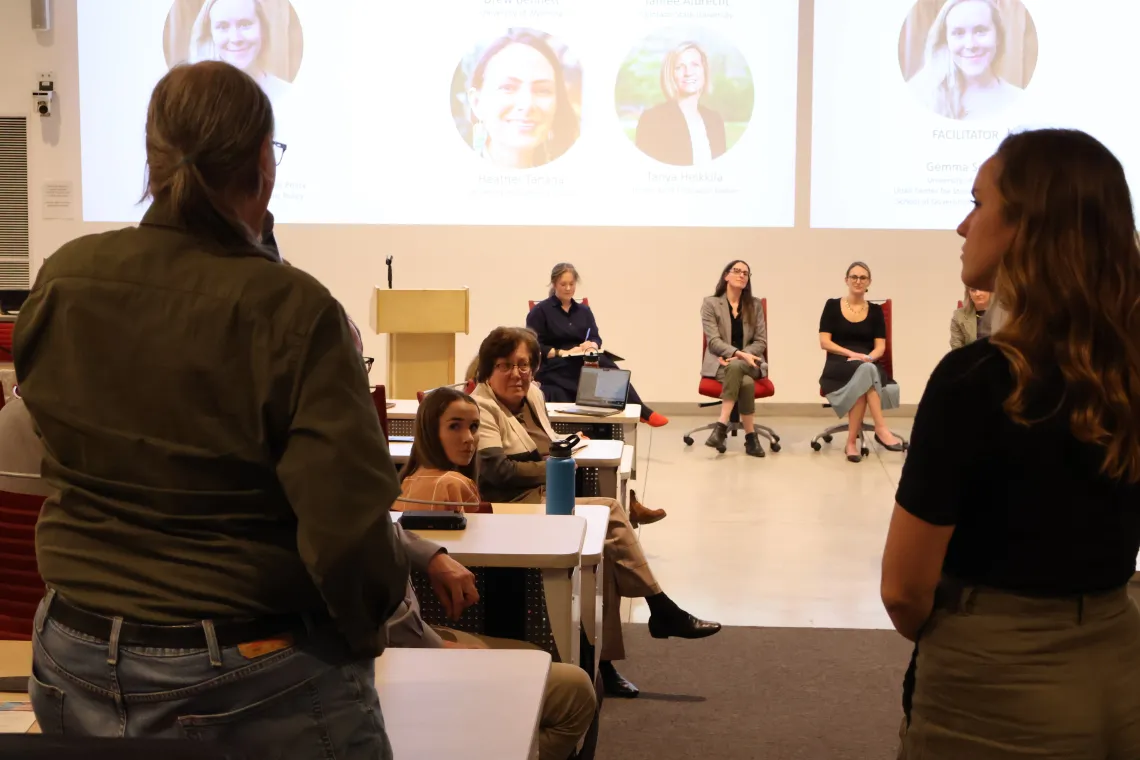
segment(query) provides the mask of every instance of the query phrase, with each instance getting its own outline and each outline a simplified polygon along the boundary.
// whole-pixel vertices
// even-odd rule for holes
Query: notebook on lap
[[[575,404],[560,411],[565,413],[599,417],[606,417],[621,413],[625,410],[630,383],[630,370],[583,366],[580,374]]]

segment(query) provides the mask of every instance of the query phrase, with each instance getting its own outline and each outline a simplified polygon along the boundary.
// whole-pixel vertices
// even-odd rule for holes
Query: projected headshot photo
[[[755,94],[752,76],[745,57],[730,43],[712,31],[702,28],[661,29],[638,43],[623,63],[617,76],[615,102],[622,129],[640,151],[659,162],[679,166],[692,166],[710,163],[726,153],[737,143],[746,130],[753,113]]]
[[[289,0],[175,0],[167,17],[164,32],[164,52],[168,66],[207,60],[220,60],[240,68],[254,78],[274,103],[288,92],[300,68],[303,48],[303,35],[298,17]]]
[[[478,156],[497,167],[505,169],[527,169],[542,166],[558,159],[574,145],[580,135],[582,79],[581,63],[563,41],[542,31],[513,27],[500,36],[480,42],[458,63],[451,85],[451,113],[459,135]]]
[[[899,61],[902,74],[912,95],[928,109],[943,117],[958,120],[976,120],[996,117],[1020,101],[1033,76],[1038,56],[1038,37],[1033,19],[1020,0],[918,0],[904,21],[899,38]]]

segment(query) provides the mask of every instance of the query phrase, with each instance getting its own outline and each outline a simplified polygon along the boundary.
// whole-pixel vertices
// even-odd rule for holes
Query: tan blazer
[[[479,490],[485,500],[495,502],[508,502],[517,500],[529,491],[545,484],[545,464],[534,440],[520,421],[501,404],[487,383],[479,383],[471,394],[479,407],[480,427],[477,442],[479,461]],[[537,385],[532,383],[525,402],[549,439],[554,440],[560,438],[553,430],[546,413],[544,396]]]
[[[956,349],[977,341],[977,314],[970,303],[954,311],[950,327],[950,349]]]
[[[744,347],[731,346],[732,322],[730,307],[726,298],[722,296],[710,296],[703,300],[701,311],[702,324],[707,343],[701,370],[702,377],[716,377],[721,366],[717,358],[730,359],[737,350],[763,357],[765,353],[767,343],[766,324],[760,299],[753,298],[755,309],[755,321],[743,325]],[[766,377],[768,370],[767,361],[762,361],[757,369],[746,367],[746,373],[755,378]]]

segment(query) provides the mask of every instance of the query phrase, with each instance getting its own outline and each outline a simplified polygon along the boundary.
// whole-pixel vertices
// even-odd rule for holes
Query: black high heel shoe
[[[906,450],[906,446],[901,440],[895,444],[887,445],[875,432],[874,439],[876,443],[885,449],[892,452],[902,452]]]
[[[847,461],[854,463],[860,463],[863,458],[861,451],[857,448],[857,454],[846,454]]]

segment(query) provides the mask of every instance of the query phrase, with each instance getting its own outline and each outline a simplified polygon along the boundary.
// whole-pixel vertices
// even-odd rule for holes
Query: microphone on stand
[[[393,288],[393,256],[386,256],[387,274],[387,280],[388,288],[391,289]]]

